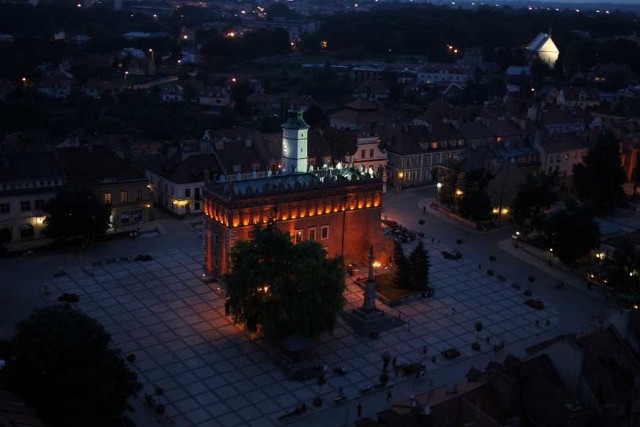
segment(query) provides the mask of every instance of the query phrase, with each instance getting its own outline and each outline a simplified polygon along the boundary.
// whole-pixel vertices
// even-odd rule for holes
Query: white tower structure
[[[289,173],[299,172],[303,173],[307,172],[308,162],[307,146],[309,125],[304,120],[301,110],[290,110],[287,122],[282,124],[283,134],[281,165],[284,172]]]

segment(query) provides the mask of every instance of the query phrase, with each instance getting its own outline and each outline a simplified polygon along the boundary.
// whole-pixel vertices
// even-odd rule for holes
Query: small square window
[[[21,211],[23,212],[32,210],[31,209],[31,202],[29,201],[21,201]]]

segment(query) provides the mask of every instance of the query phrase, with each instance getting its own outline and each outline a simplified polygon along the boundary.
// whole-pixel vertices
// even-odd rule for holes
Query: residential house
[[[207,180],[217,178],[221,172],[216,154],[190,153],[182,148],[173,155],[164,161],[148,165],[145,171],[150,187],[154,204],[178,216],[202,213],[202,190]]]
[[[199,96],[199,105],[207,107],[224,108],[228,108],[232,107],[232,98],[230,93],[225,89],[221,87],[213,87],[210,86],[203,88]]]
[[[70,96],[74,81],[73,75],[63,70],[55,70],[47,75],[37,83],[37,88],[38,92],[50,97],[58,99],[66,99]]]
[[[53,152],[45,151],[34,152],[13,152],[0,155],[0,243],[10,250],[22,250],[34,245],[38,245],[38,240],[44,237],[43,232],[45,228],[43,208],[48,201],[54,198],[56,194],[65,184],[65,177]]]
[[[135,57],[131,58],[127,65],[127,72],[132,75],[146,76],[155,74],[155,63],[152,56],[148,58],[141,58]]]
[[[247,101],[252,115],[259,116],[271,116],[275,113],[279,112],[279,103],[277,102],[271,97],[260,90],[255,92],[247,97]]]
[[[175,103],[179,103],[184,102],[184,92],[183,87],[177,84],[172,84],[170,85],[162,86],[160,90],[160,95],[163,102]]]
[[[427,184],[433,182],[436,167],[441,163],[451,159],[457,159],[466,148],[464,138],[449,124],[443,124],[431,129],[426,126],[378,126],[376,131],[388,156],[388,176],[389,183],[397,188]]]
[[[486,126],[490,132],[494,135],[496,144],[499,144],[511,146],[518,146],[522,137],[522,132],[519,126],[513,121],[505,119],[486,120]]]
[[[540,153],[540,170],[547,174],[557,174],[561,179],[573,176],[573,167],[578,164],[582,163],[583,159],[586,155],[591,145],[591,138],[583,134],[558,134],[552,135],[536,134],[533,139],[533,147]]]
[[[363,99],[356,99],[345,105],[343,109],[330,115],[330,126],[338,129],[353,130],[367,130],[379,123],[384,122],[388,119],[381,114],[379,107],[371,102]]]
[[[441,84],[456,83],[460,85],[465,86],[471,78],[471,74],[469,70],[459,65],[446,63],[431,63],[418,69],[417,74],[417,82],[423,84]]]
[[[153,220],[152,201],[147,179],[143,174],[139,172],[128,162],[122,159],[103,145],[89,143],[83,146],[58,148],[56,152],[60,161],[60,165],[67,180],[67,185],[87,188],[95,192],[103,202],[111,205],[111,223],[114,228],[124,227]]]
[[[384,83],[380,81],[374,80],[370,80],[364,82],[357,87],[354,91],[354,96],[368,101],[375,102],[382,102],[388,99],[390,91]]]
[[[579,108],[583,110],[590,108],[600,106],[600,95],[598,90],[594,88],[563,87],[560,91],[557,97],[557,104],[564,107],[573,109],[574,108]]]
[[[479,122],[462,123],[459,128],[459,131],[465,141],[467,147],[475,149],[481,146],[490,146],[494,144],[496,140],[494,133],[489,130],[485,125]]]
[[[381,80],[386,69],[387,68],[377,65],[360,65],[352,68],[351,73],[352,79],[357,82],[373,81],[377,81]]]
[[[563,383],[576,394],[576,403],[595,412],[594,425],[624,425],[628,426],[637,425],[640,421],[640,362],[616,329],[615,324],[611,324],[587,333],[566,335],[555,338],[526,349],[531,356],[546,354],[557,370]]]
[[[382,426],[388,427],[449,426],[461,427],[468,426],[480,426],[491,427],[525,425],[569,427],[586,427],[595,421],[596,414],[594,410],[576,405],[574,386],[564,383],[560,369],[553,364],[550,356],[543,354],[523,360],[509,354],[503,362],[491,361],[483,371],[472,367],[467,374],[467,382],[451,383],[413,396],[409,399],[396,403],[389,409],[378,412],[376,422],[366,417],[356,422],[356,427],[367,427]]]
[[[583,133],[586,129],[586,116],[576,111],[571,111],[552,106],[550,106],[541,111],[533,111],[534,116],[539,118],[539,122],[542,126],[547,134],[553,135],[558,134],[574,133],[578,134]]]
[[[590,84],[611,86],[618,87],[623,84],[627,84],[630,82],[638,82],[638,75],[632,71],[628,64],[614,63],[598,63],[591,68],[587,76],[588,81]]]
[[[96,99],[101,99],[105,94],[114,93],[115,86],[110,82],[97,78],[88,81],[81,86],[81,93],[85,96]]]

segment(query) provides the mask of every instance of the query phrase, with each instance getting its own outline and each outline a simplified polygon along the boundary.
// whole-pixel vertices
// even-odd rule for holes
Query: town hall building
[[[301,111],[291,111],[286,123],[282,124],[283,134],[282,158],[279,172],[266,177],[237,180],[220,179],[206,183],[203,192],[205,229],[203,234],[204,242],[204,268],[207,274],[218,276],[230,271],[230,249],[239,241],[248,240],[255,225],[274,221],[280,230],[287,231],[295,242],[306,240],[319,241],[325,248],[328,256],[343,256],[346,263],[365,263],[371,247],[375,248],[377,260],[385,264],[391,252],[391,242],[383,237],[381,223],[382,178],[376,170],[370,169],[326,165],[314,170],[307,162],[307,135],[309,127],[304,121]]]

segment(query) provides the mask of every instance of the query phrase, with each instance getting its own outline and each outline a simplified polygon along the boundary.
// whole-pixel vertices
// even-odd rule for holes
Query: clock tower
[[[308,168],[307,142],[309,125],[304,120],[302,110],[289,110],[288,120],[281,126],[283,130],[283,139],[281,165],[284,173],[306,173]]]

